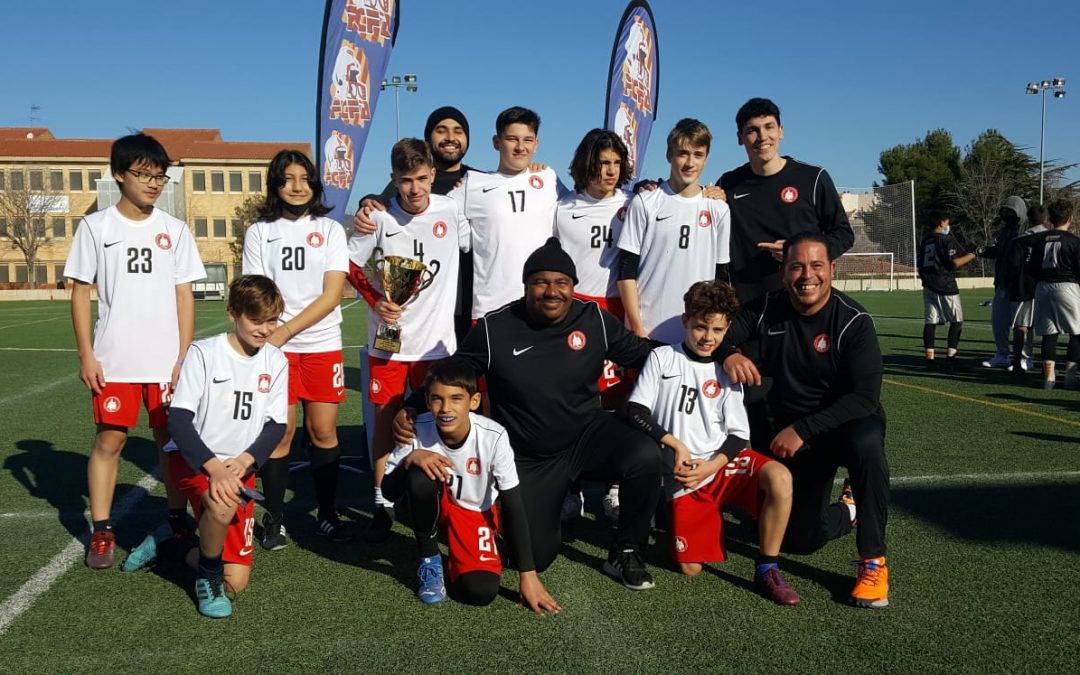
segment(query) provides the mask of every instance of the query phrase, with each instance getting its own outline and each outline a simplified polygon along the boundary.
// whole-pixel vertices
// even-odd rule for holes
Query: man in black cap
[[[659,447],[649,438],[601,409],[597,383],[606,358],[625,367],[640,368],[653,345],[627,330],[622,322],[593,303],[572,298],[577,278],[575,264],[553,237],[528,257],[523,269],[524,297],[480,318],[455,353],[486,377],[492,404],[492,418],[506,427],[514,454],[525,502],[537,572],[544,571],[554,560],[561,545],[561,505],[573,482],[581,477],[621,483],[621,515],[604,571],[635,591],[651,588],[655,585],[639,554],[648,541],[650,522],[659,497],[661,462]],[[411,436],[411,421],[417,410],[407,408],[397,416],[395,431],[399,443]]]

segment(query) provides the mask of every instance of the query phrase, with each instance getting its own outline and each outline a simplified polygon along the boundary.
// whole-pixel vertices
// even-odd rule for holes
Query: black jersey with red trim
[[[778,273],[779,264],[768,251],[757,248],[759,243],[788,239],[803,231],[819,232],[826,237],[830,259],[836,259],[853,245],[854,234],[833,182],[825,169],[786,157],[786,165],[778,172],[770,176],[757,176],[748,163],[721,176],[717,183],[726,191],[727,202],[731,212],[731,236],[730,243],[732,279],[741,301],[745,303],[766,293],[782,288]]]
[[[883,362],[872,317],[857,302],[833,288],[825,307],[812,315],[799,314],[792,305],[786,291],[774,292],[750,304],[738,315],[726,337],[722,349],[740,345],[745,355],[753,360],[764,377],[774,380],[766,399],[778,429],[792,424],[804,440],[831,430],[851,420],[881,413],[880,394],[883,371]]]
[[[1038,234],[1032,245],[1032,253],[1028,261],[1028,270],[1036,282],[1056,283],[1061,282],[1080,282],[1080,238],[1068,231],[1055,229]]]
[[[920,241],[917,253],[917,272],[924,288],[943,295],[955,295],[959,293],[956,276],[954,259],[967,253],[955,238],[949,234],[930,232]]]
[[[464,358],[485,375],[492,405],[492,418],[508,430],[511,444],[517,457],[549,457],[573,445],[594,415],[602,412],[597,384],[606,359],[627,367],[640,368],[652,347],[651,343],[627,330],[621,321],[594,303],[574,300],[565,320],[553,325],[539,325],[528,320],[523,298],[481,317],[454,355]]]

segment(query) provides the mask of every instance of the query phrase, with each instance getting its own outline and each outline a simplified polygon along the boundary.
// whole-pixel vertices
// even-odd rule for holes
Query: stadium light
[[[1063,99],[1066,93],[1065,86],[1066,79],[1059,77],[1052,80],[1046,80],[1030,82],[1026,88],[1026,93],[1032,95],[1041,93],[1042,105],[1040,135],[1040,181],[1039,204],[1043,204],[1044,190],[1044,157],[1046,94],[1048,90],[1052,92],[1054,98]]]
[[[390,80],[384,79],[381,84],[380,90],[385,91],[388,87],[392,87],[395,92],[395,103],[396,131],[397,139],[401,138],[400,129],[400,101],[399,94],[402,87],[408,92],[418,92],[418,82],[416,74],[406,74],[403,76],[397,75],[391,76]]]

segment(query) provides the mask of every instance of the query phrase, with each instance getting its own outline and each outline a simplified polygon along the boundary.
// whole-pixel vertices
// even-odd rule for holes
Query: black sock
[[[187,508],[171,508],[168,510],[167,521],[169,526],[174,534],[187,533]]]
[[[185,562],[189,551],[198,546],[197,542],[192,540],[170,537],[157,543],[158,559],[172,563],[180,564]]]
[[[923,331],[923,341],[925,349],[933,349],[935,340],[936,324],[925,324]]]
[[[338,445],[331,448],[320,448],[312,446],[309,450],[311,455],[311,465],[318,511],[318,516],[320,520],[336,518],[336,497],[337,487],[340,470],[340,449]]]
[[[1021,368],[1021,363],[1023,359],[1023,354],[1026,338],[1026,332],[1018,330],[1014,330],[1013,335],[1013,340],[1012,363],[1014,367],[1014,370]]]
[[[756,559],[755,564],[757,566],[768,564],[778,564],[778,556],[768,556],[759,553]]]
[[[1041,350],[1043,361],[1056,361],[1057,351],[1058,335],[1056,334],[1043,335]]]
[[[106,520],[94,521],[92,522],[93,526],[93,532],[110,531],[113,529],[113,526],[110,519],[104,519]]]
[[[265,497],[264,508],[275,521],[281,522],[283,518],[284,497],[289,477],[289,457],[272,458],[267,461],[259,472],[262,482],[263,493]]]
[[[200,553],[198,568],[198,573],[199,577],[219,581],[223,578],[223,561],[221,555],[214,557],[208,557]]]
[[[947,339],[947,347],[954,350],[958,349],[963,323],[961,322],[957,322],[950,324]]]

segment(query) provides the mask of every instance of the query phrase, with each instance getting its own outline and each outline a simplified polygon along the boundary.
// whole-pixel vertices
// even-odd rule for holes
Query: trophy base
[[[377,327],[376,336],[372,346],[376,349],[391,353],[400,353],[402,346],[400,335],[400,327],[383,324]]]

